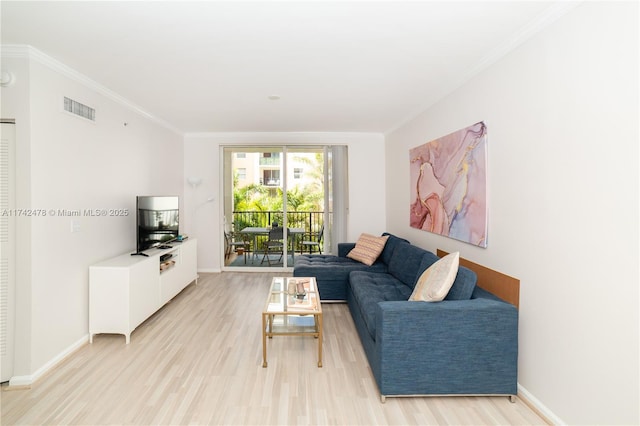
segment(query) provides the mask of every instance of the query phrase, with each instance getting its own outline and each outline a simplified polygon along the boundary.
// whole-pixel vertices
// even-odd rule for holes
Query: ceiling
[[[81,73],[124,98],[152,116],[183,132],[387,132],[408,121],[554,19],[567,2],[513,1],[350,1],[280,1],[60,2],[1,1],[1,35],[3,44],[28,44]],[[281,97],[270,101],[272,95]]]

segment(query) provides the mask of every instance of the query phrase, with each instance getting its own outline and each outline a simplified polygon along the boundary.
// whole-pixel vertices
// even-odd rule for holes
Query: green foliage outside
[[[247,212],[246,214],[236,213],[234,217],[234,226],[236,230],[251,226],[256,227],[268,227],[274,222],[283,224],[283,193],[282,188],[276,188],[258,184],[250,184],[243,187],[238,187],[238,176],[234,173],[233,197],[234,201],[233,208],[234,212]],[[324,193],[323,153],[316,153],[313,159],[308,157],[296,157],[296,161],[307,164],[305,173],[308,178],[305,186],[295,186],[287,191],[287,196],[288,223],[289,227],[301,227],[308,228],[307,224],[309,223],[308,212],[323,212]],[[257,214],[252,212],[264,212],[264,214]]]

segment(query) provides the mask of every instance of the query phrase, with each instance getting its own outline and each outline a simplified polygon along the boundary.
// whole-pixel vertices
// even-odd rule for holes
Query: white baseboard
[[[9,381],[9,388],[18,387],[26,387],[24,386],[30,387],[33,382],[32,376],[13,376]]]
[[[87,334],[53,358],[31,375],[19,376],[13,376],[9,381],[9,387],[26,386],[30,386],[41,377],[53,368],[67,357],[89,341],[89,336]]]
[[[204,268],[202,269],[198,269],[198,272],[201,273],[221,273],[221,269],[219,268]]]
[[[518,397],[524,400],[525,403],[530,406],[535,410],[549,422],[554,425],[564,425],[568,424],[561,419],[547,407],[543,404],[525,388],[518,383]]]

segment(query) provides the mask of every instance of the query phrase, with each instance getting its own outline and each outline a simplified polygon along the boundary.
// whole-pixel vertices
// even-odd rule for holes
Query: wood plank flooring
[[[513,404],[505,397],[452,397],[388,398],[385,404],[380,403],[378,391],[346,304],[324,304],[324,368],[317,368],[317,342],[311,337],[275,337],[268,342],[268,368],[262,368],[261,313],[273,273],[225,273],[200,275],[199,285],[191,285],[132,333],[130,345],[126,345],[123,335],[96,335],[93,344],[86,344],[28,389],[9,389],[3,385],[1,396],[1,424],[7,425],[73,424],[78,425],[122,424],[145,425],[157,424],[176,425],[189,424],[268,425],[370,425],[379,424],[402,425],[537,425],[546,423],[520,400]]]

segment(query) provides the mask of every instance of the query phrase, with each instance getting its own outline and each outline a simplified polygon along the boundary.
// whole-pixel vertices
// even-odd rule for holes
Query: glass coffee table
[[[263,367],[267,367],[267,337],[280,336],[312,336],[318,339],[318,367],[322,367],[322,313],[321,302],[314,277],[274,277],[271,286],[262,315]]]

